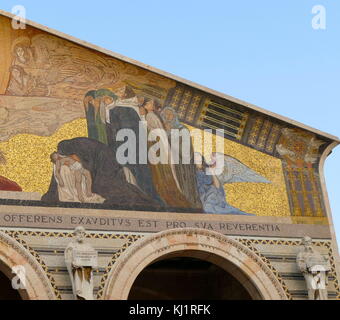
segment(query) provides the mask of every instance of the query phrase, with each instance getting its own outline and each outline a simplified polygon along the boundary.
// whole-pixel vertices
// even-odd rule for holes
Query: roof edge
[[[277,119],[300,128],[314,133],[320,136],[327,138],[340,144],[340,138],[322,131],[309,126],[297,121],[262,108],[253,104],[244,101],[214,90],[199,84],[151,66],[101,47],[90,43],[67,34],[42,25],[26,18],[26,25],[36,28],[84,47],[95,50],[112,57],[137,66],[160,75],[171,79],[194,88],[233,102],[244,106],[248,108],[263,114]],[[15,17],[15,15],[0,9],[0,15],[11,19]]]

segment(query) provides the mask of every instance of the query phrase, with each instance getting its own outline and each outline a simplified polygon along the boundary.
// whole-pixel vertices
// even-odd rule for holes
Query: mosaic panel
[[[208,214],[306,217],[311,224],[327,218],[321,191],[318,164],[322,151],[331,142],[306,131],[294,128],[233,101],[216,96],[96,51],[84,47],[29,26],[24,30],[13,30],[9,18],[0,16],[2,58],[0,64],[0,204],[17,205],[35,205],[89,208],[94,205],[98,208],[164,212],[168,211]],[[161,148],[169,150],[166,163],[152,162],[143,152],[159,157]],[[198,142],[184,137],[185,133],[194,133],[195,129],[211,131]],[[217,130],[222,130],[224,149],[222,153],[212,141],[218,136]],[[173,130],[182,132],[177,145],[172,139]],[[162,131],[163,136],[147,140],[155,129]],[[135,137],[130,139],[128,135],[118,138],[122,131],[127,130]],[[176,162],[172,162],[178,150],[185,150]],[[218,172],[218,158],[222,159],[223,170]]]

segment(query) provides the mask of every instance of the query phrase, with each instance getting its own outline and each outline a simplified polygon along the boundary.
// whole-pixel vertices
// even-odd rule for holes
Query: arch
[[[23,266],[25,270],[26,288],[25,290],[19,290],[21,297],[26,300],[54,300],[56,297],[50,282],[41,266],[31,254],[19,242],[0,230],[0,271],[4,273],[10,280],[13,277],[12,268],[16,266]]]
[[[159,261],[154,262],[141,271],[129,292],[128,300],[207,300],[247,300],[260,299],[260,296],[251,296],[248,289],[227,271],[216,264],[196,257],[194,252],[189,256],[188,252],[178,252],[176,256],[166,256]],[[257,291],[255,288],[254,292],[256,295]]]
[[[152,263],[166,258],[179,256],[192,257],[208,261],[219,266],[228,272],[238,280],[247,290],[253,299],[276,300],[284,300],[288,299],[287,295],[280,283],[267,265],[263,262],[261,258],[248,248],[237,241],[228,237],[213,231],[201,229],[188,228],[168,230],[147,236],[139,240],[126,250],[116,262],[110,272],[103,292],[102,299],[107,300],[127,300],[130,290],[141,271]]]

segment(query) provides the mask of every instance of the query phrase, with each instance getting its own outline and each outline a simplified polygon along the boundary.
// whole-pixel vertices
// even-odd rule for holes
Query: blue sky
[[[79,1],[1,0],[0,9],[11,11],[13,6],[19,4],[25,6],[29,19],[145,63],[257,105],[334,135],[340,136],[340,110],[339,106],[340,78],[340,1],[324,0],[283,0],[279,1],[265,0],[184,0],[161,1],[157,0],[139,0],[121,1],[111,0]],[[335,225],[340,243],[340,176],[338,172],[340,165],[340,147],[337,147],[326,162],[325,173]],[[316,5],[323,5],[326,10],[326,30],[313,30],[312,25],[312,8]]]

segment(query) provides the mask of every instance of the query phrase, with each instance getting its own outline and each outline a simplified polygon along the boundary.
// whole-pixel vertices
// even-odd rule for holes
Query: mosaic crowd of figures
[[[95,90],[87,92],[84,101],[89,137],[82,137],[61,141],[58,145],[57,151],[50,156],[54,168],[50,187],[47,193],[43,196],[42,200],[48,202],[78,202],[101,203],[114,205],[127,204],[155,208],[188,208],[196,212],[201,212],[221,214],[248,214],[228,204],[224,188],[225,183],[241,182],[270,183],[267,179],[258,174],[233,157],[224,155],[223,172],[215,175],[214,170],[216,166],[216,153],[212,154],[209,164],[200,153],[194,151],[191,141],[189,147],[189,162],[184,162],[181,156],[177,164],[169,158],[167,163],[144,163],[139,159],[141,148],[146,148],[150,150],[155,143],[149,141],[145,146],[138,143],[133,144],[134,161],[123,164],[118,161],[117,154],[121,145],[133,143],[127,139],[120,141],[117,137],[121,129],[128,129],[135,134],[132,142],[139,141],[141,124],[145,124],[147,131],[159,129],[166,133],[165,141],[161,139],[155,142],[170,145],[169,157],[172,157],[172,146],[182,150],[182,134],[178,146],[171,145],[171,129],[189,130],[179,121],[176,111],[169,106],[161,107],[157,100],[137,95],[130,86],[123,84],[114,91],[106,89]]]

